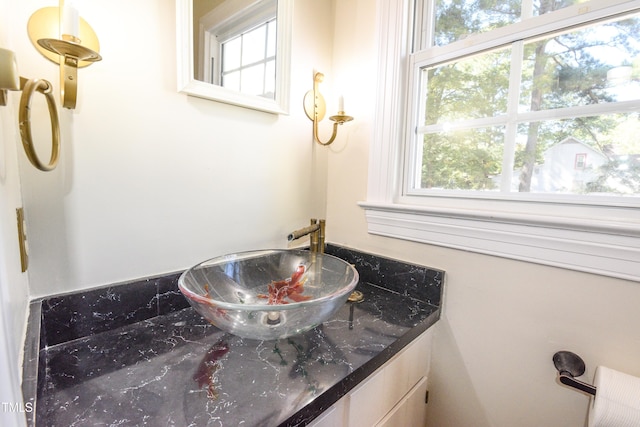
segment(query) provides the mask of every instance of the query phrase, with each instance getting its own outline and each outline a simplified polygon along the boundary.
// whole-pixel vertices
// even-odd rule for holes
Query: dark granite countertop
[[[366,296],[363,302],[345,304],[336,316],[309,332],[289,338],[271,341],[247,340],[225,333],[210,324],[186,304],[177,290],[177,274],[75,294],[53,297],[33,302],[25,355],[24,391],[26,400],[34,400],[37,392],[36,413],[29,416],[29,424],[39,426],[105,425],[232,426],[289,426],[306,425],[439,319],[443,272],[331,246],[330,252],[355,264],[361,278],[358,288]],[[134,294],[146,299],[146,303],[129,301]],[[115,312],[121,306],[127,306],[128,310]]]

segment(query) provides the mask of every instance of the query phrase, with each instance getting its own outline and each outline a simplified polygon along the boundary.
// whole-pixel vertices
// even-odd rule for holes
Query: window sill
[[[369,233],[384,236],[485,254],[640,282],[640,224],[621,221],[569,218],[531,214],[496,213],[454,208],[418,206],[404,204],[361,202],[360,206],[365,210]]]

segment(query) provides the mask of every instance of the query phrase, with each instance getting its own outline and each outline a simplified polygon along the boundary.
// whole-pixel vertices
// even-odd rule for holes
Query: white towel
[[[640,378],[598,365],[595,373],[594,384],[597,390],[589,412],[589,427],[640,427]]]

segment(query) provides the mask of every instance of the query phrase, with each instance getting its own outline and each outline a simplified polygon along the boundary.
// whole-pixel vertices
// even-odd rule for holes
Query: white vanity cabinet
[[[421,335],[330,408],[309,425],[313,427],[421,427],[425,425],[427,378],[430,364],[431,345],[433,329],[429,329]]]

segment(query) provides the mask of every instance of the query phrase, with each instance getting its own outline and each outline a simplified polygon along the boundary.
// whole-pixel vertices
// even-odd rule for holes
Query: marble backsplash
[[[158,316],[163,315],[189,307],[188,303],[178,289],[177,283],[181,272],[103,287],[75,293],[44,298],[33,302],[41,305],[40,349],[131,324]],[[440,306],[443,272],[425,267],[329,244],[326,248],[326,253],[336,256],[356,266],[360,276],[360,282],[381,286],[389,290],[436,306]]]

